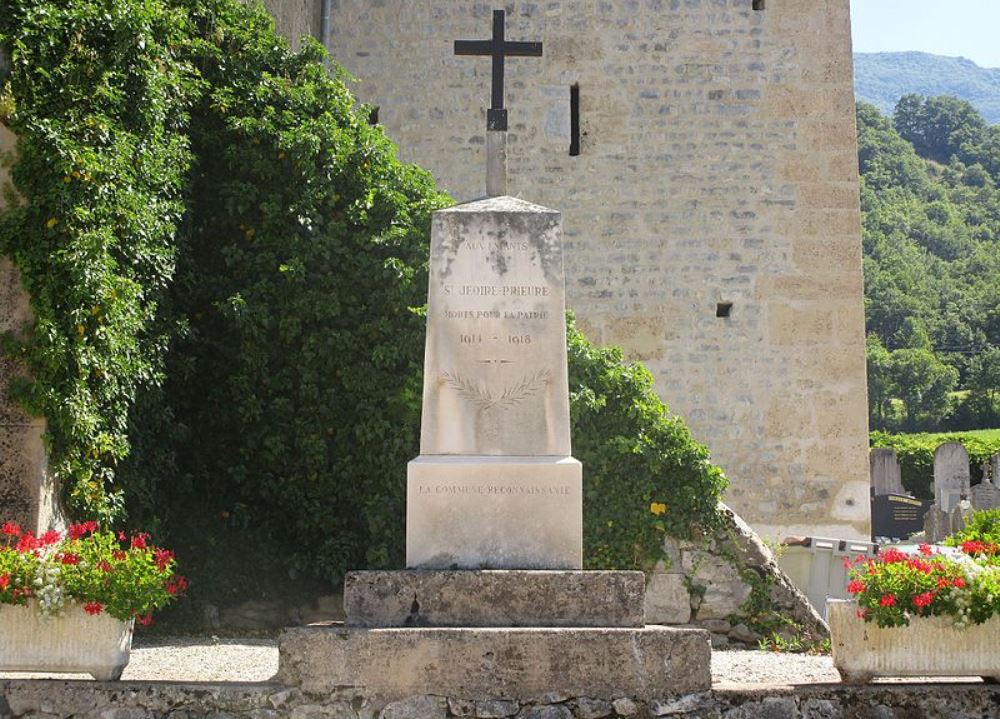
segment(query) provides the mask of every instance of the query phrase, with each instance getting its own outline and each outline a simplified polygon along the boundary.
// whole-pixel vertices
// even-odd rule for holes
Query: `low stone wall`
[[[811,685],[794,688],[766,687],[750,690],[719,690],[643,703],[624,698],[608,702],[564,695],[554,691],[531,702],[445,698],[431,695],[414,696],[387,705],[361,697],[316,696],[274,684],[190,684],[40,680],[0,680],[0,719],[55,719],[60,716],[81,719],[159,719],[163,717],[192,717],[272,719],[442,719],[457,717],[536,719],[601,719],[605,717],[681,717],[695,719],[969,719],[995,716],[1000,702],[1000,688],[978,684],[886,684],[861,687],[838,685]]]
[[[664,543],[668,559],[647,577],[646,620],[649,624],[687,625],[706,629],[713,633],[713,646],[719,648],[732,643],[754,645],[764,636],[776,632],[786,638],[796,637],[806,642],[816,642],[829,636],[826,624],[801,592],[797,590],[777,564],[771,552],[744,521],[725,505],[721,505],[722,525],[716,534],[693,541],[668,540]]]

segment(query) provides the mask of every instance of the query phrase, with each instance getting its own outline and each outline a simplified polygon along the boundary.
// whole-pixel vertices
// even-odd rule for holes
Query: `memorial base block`
[[[553,628],[507,629],[494,628],[368,629],[314,626],[288,629],[281,635],[278,682],[299,686],[304,692],[348,697],[361,695],[391,701],[418,694],[461,697],[531,700],[556,691],[566,695],[608,699],[623,697],[646,700],[709,690],[711,685],[709,634],[702,630],[650,627],[639,629]]]
[[[344,602],[347,627],[597,627],[638,628],[645,625],[644,609],[645,575],[638,571],[531,571],[515,570],[459,571],[408,570],[404,571],[361,571],[348,573],[345,579]]]
[[[420,456],[408,464],[406,554],[407,567],[417,569],[582,569],[582,465],[572,457],[526,456],[434,456]]]

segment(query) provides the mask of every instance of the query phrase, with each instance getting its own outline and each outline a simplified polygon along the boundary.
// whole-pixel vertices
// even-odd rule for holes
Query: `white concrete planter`
[[[43,619],[38,615],[33,600],[27,606],[0,605],[0,672],[86,673],[99,680],[118,680],[129,660],[134,621],[123,622],[105,614],[93,616],[86,614],[80,604],[67,604],[63,616]]]
[[[913,617],[907,627],[882,628],[857,617],[857,605],[855,601],[829,600],[827,604],[827,616],[830,629],[834,664],[845,683],[864,683],[875,677],[886,676],[897,677],[980,676],[989,681],[1000,681],[1000,618],[994,617],[983,624],[962,629],[954,626],[950,617]]]

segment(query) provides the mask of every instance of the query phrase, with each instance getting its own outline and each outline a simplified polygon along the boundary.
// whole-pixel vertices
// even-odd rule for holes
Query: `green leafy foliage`
[[[79,603],[90,614],[106,613],[124,622],[135,617],[141,624],[149,624],[151,612],[162,608],[184,594],[187,587],[187,579],[177,574],[174,552],[149,544],[149,535],[141,533],[130,536],[100,530],[93,521],[70,526],[66,536],[52,530],[39,538],[10,522],[5,523],[0,530],[0,604],[24,604],[33,599],[42,615],[58,615],[69,601]]]
[[[72,483],[76,514],[120,518],[123,495],[131,522],[170,536],[205,597],[261,596],[263,585],[314,576],[334,583],[349,569],[402,564],[406,461],[417,454],[430,212],[449,203],[424,171],[398,162],[394,147],[347,91],[341,73],[315,42],[293,53],[260,3],[235,0],[117,0],[107,17],[99,0],[16,0],[0,28],[14,48],[10,100],[21,153],[14,177],[25,202],[3,218],[6,247],[17,260],[37,309],[37,330],[24,349],[35,380],[28,397],[49,421],[59,479]],[[621,350],[595,348],[569,326],[573,431],[586,479],[587,566],[647,567],[660,558],[663,534],[685,535],[712,524],[724,477],[652,391],[652,376],[641,366],[623,364]]]
[[[13,257],[32,300],[36,323],[23,343],[8,338],[7,349],[22,358],[35,381],[16,388],[29,410],[47,419],[50,466],[63,483],[68,504],[76,514],[108,520],[121,511],[121,493],[113,485],[114,466],[128,453],[127,414],[140,388],[159,382],[167,330],[157,314],[174,269],[176,228],[184,209],[181,195],[191,157],[184,131],[193,85],[190,66],[176,56],[176,48],[186,35],[186,17],[164,3],[79,0],[64,3],[10,0],[0,13],[0,43],[9,50],[10,72],[0,100],[4,122],[19,136],[17,165],[12,169],[18,204],[0,217],[0,251]]]
[[[945,545],[959,547],[968,542],[977,542],[987,545],[1000,546],[1000,509],[975,511],[966,522],[966,527],[945,539]]]
[[[892,121],[864,102],[858,105],[858,136],[864,239],[865,299],[868,346],[871,426],[880,430],[916,430],[974,429],[993,426],[999,416],[993,354],[1000,343],[1000,197],[997,187],[1000,171],[1000,128],[989,126],[968,103],[952,98],[908,96],[900,100]]]
[[[977,579],[979,568],[970,557],[966,562],[937,554],[929,545],[921,545],[919,555],[909,555],[893,548],[883,551],[874,559],[863,559],[850,568],[848,589],[858,603],[860,617],[884,627],[908,626],[912,617],[951,616],[957,624],[968,622],[967,609],[984,587]],[[990,602],[990,613],[1000,606],[1000,602]]]
[[[903,486],[917,497],[933,498],[933,476],[934,454],[939,445],[949,442],[957,442],[963,445],[969,454],[970,462],[970,474],[974,482],[982,477],[982,468],[992,455],[1000,451],[1000,430],[956,433],[931,433],[893,434],[877,431],[871,433],[871,446],[877,448],[881,447],[894,449],[900,464]]]
[[[572,430],[574,455],[584,464],[584,521],[585,565],[589,568],[648,568],[662,557],[663,535],[690,537],[694,529],[713,527],[717,503],[726,481],[720,469],[710,463],[707,449],[694,441],[681,419],[671,415],[654,391],[652,374],[640,364],[625,364],[620,348],[599,348],[586,340],[571,320],[567,327]]]

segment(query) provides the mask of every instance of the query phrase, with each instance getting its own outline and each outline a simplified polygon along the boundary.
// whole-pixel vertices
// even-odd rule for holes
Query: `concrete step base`
[[[648,627],[640,629],[552,628],[467,628],[367,629],[313,626],[285,630],[279,640],[280,655],[278,681],[318,695],[345,692],[391,701],[418,694],[506,699],[532,701],[552,692],[606,699],[621,697],[644,699],[709,690],[711,683],[709,634],[701,630]]]
[[[344,601],[347,627],[619,627],[640,628],[645,625],[644,609],[645,578],[642,572],[612,571],[521,571],[517,570],[457,571],[362,571],[349,573],[345,580]]]

